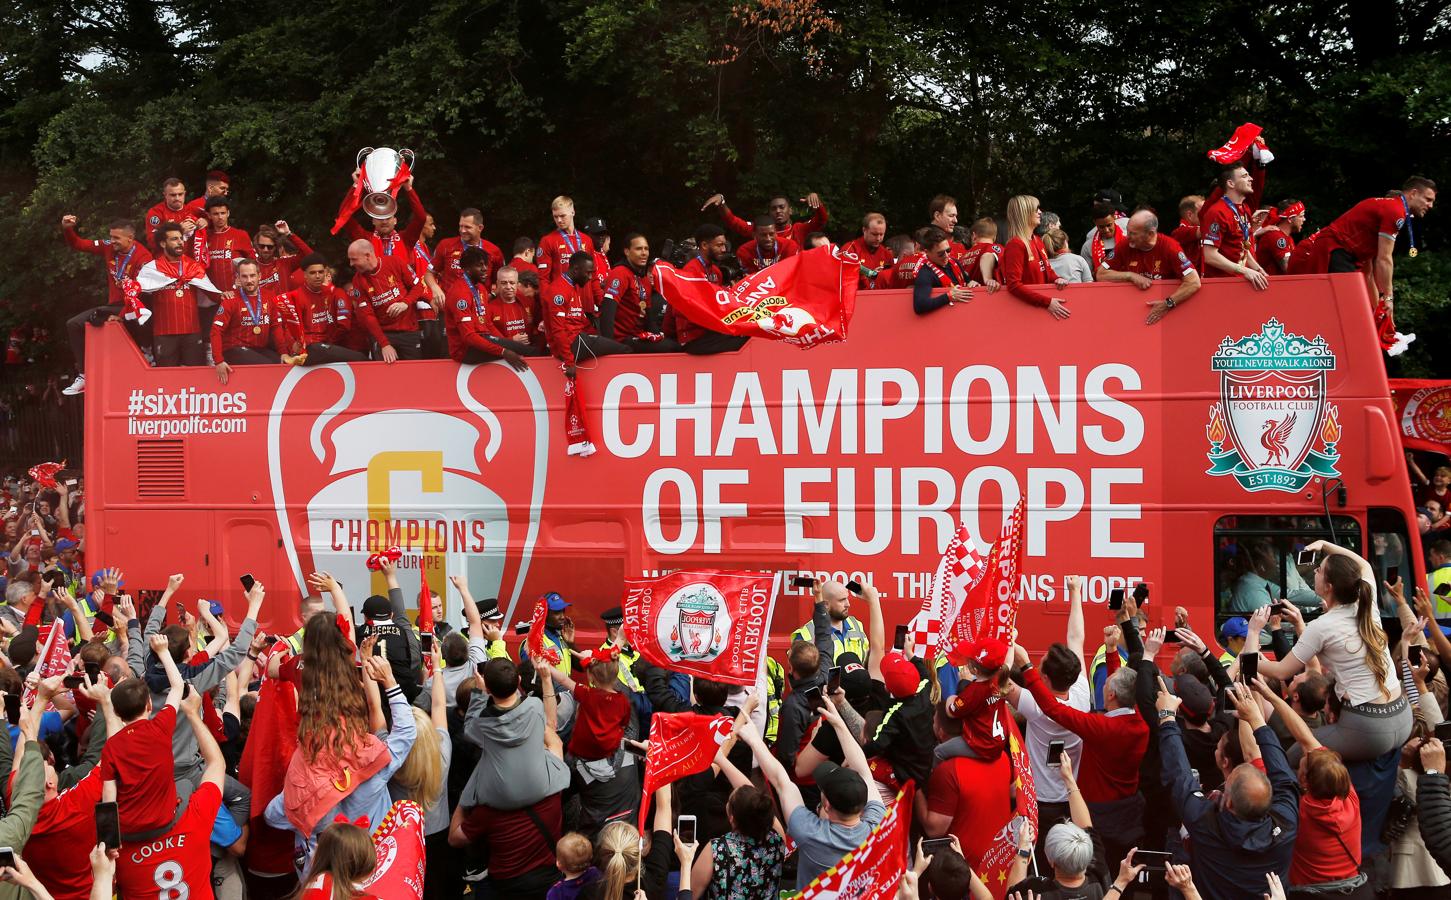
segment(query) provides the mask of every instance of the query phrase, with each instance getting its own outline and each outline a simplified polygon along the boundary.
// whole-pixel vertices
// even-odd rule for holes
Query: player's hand
[[[1065,301],[1060,298],[1052,298],[1048,307],[1051,316],[1061,320],[1066,320],[1071,316],[1071,312],[1068,308]]]
[[[1129,273],[1129,281],[1135,286],[1141,290],[1146,290],[1152,287],[1153,281],[1142,274],[1136,273]]]
[[[399,358],[396,349],[390,345],[382,348],[380,355],[385,364],[391,364],[396,362]]]
[[[1166,301],[1146,301],[1146,304],[1149,308],[1149,313],[1146,319],[1146,324],[1153,325],[1162,319],[1170,310]]]
[[[1243,276],[1250,285],[1256,290],[1262,291],[1267,289],[1269,285],[1268,278],[1263,272],[1250,268],[1246,268]]]
[[[720,193],[716,193],[706,200],[700,210],[704,211],[715,205],[724,205],[725,201],[724,195]]]
[[[281,236],[287,237],[291,235],[290,225],[284,220],[277,220],[274,224],[274,226]]]
[[[409,304],[403,301],[396,301],[385,308],[385,314],[391,317],[398,317],[408,310]]]
[[[818,208],[822,205],[819,195],[815,192],[810,192],[801,200],[810,208],[814,210]]]
[[[502,352],[502,357],[507,364],[517,371],[527,371],[528,365],[520,354],[513,350],[505,348]]]
[[[76,216],[72,214],[67,214],[62,217],[61,223],[63,227],[70,228],[74,228],[77,224],[78,220]]]
[[[227,385],[231,372],[231,366],[224,361],[216,364],[215,369],[219,383],[223,385]]]

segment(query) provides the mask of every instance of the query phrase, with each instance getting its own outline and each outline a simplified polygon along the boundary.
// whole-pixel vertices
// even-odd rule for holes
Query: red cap
[[[915,694],[921,681],[921,674],[913,663],[902,652],[894,650],[885,655],[881,663],[881,670],[884,684],[889,694],[894,697],[908,697]]]
[[[212,170],[206,173],[206,181],[215,181],[230,185],[230,180],[229,176],[225,171],[219,170]]]
[[[959,665],[968,660],[972,660],[985,670],[994,671],[1002,667],[1006,660],[1008,652],[1008,646],[996,638],[985,636],[974,641],[965,641],[957,645],[949,654],[949,661]]]

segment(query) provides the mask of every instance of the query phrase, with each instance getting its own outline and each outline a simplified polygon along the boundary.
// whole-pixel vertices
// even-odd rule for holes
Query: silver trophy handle
[[[403,148],[398,151],[400,158],[404,159],[408,166],[409,166],[410,172],[415,168],[415,153],[411,149]]]
[[[356,162],[357,167],[361,168],[364,160],[376,149],[372,147],[364,147],[357,153]]]

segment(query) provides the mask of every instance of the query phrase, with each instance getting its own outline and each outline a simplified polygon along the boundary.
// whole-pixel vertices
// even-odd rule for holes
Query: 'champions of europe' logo
[[[1212,405],[1206,432],[1210,445],[1208,475],[1231,475],[1248,491],[1274,490],[1291,493],[1301,491],[1312,479],[1338,477],[1339,451],[1335,448],[1342,435],[1336,406],[1325,403],[1326,373],[1335,369],[1335,357],[1322,336],[1309,339],[1286,331],[1279,321],[1272,317],[1257,334],[1235,340],[1225,337],[1211,360],[1212,370],[1221,374],[1221,401]]]

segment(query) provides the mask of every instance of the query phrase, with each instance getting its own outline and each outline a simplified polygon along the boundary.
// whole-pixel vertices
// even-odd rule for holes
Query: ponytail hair
[[[1331,597],[1337,606],[1355,606],[1357,630],[1365,651],[1364,662],[1380,684],[1382,694],[1387,695],[1391,677],[1387,656],[1387,639],[1379,621],[1379,613],[1372,586],[1362,578],[1359,562],[1354,558],[1339,554],[1331,554],[1322,563],[1323,577],[1330,589]]]
[[[604,874],[604,888],[599,896],[612,899],[624,896],[627,883],[637,877],[640,866],[640,835],[636,828],[624,822],[616,821],[607,825],[601,830],[597,843],[595,855],[595,864]]]

